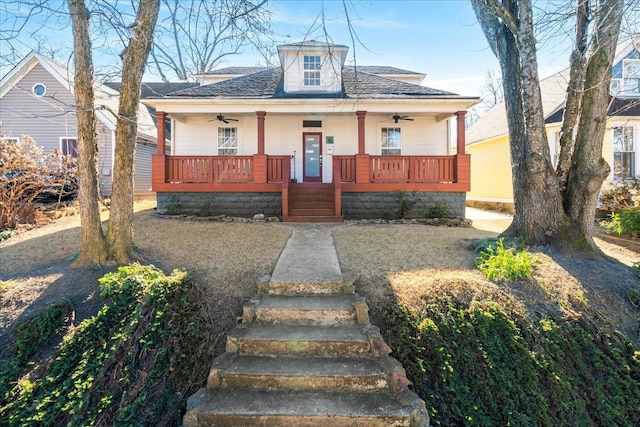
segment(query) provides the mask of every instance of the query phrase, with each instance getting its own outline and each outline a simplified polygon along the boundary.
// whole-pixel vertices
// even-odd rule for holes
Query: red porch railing
[[[369,156],[369,183],[451,183],[456,182],[456,156]],[[338,169],[341,182],[356,182],[356,156],[335,156],[337,158],[335,164]]]
[[[254,156],[166,156],[166,183],[249,183],[254,182]],[[288,162],[288,156],[267,156],[267,182],[283,182],[286,170],[283,163]]]

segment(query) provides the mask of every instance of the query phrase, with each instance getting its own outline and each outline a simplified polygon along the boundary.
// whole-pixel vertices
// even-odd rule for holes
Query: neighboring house
[[[463,96],[419,85],[425,75],[389,67],[344,67],[347,46],[310,41],[279,46],[280,67],[230,67],[199,76],[204,85],[143,101],[157,110],[159,139],[166,137],[165,117],[172,118],[171,155],[166,155],[161,145],[153,161],[153,183],[160,211],[190,211],[245,216],[259,213],[279,216],[286,221],[325,221],[358,218],[393,217],[402,202],[398,191],[407,192],[406,198],[419,201],[410,214],[423,216],[428,207],[444,202],[451,216],[464,216],[465,193],[469,188],[469,156],[464,153],[464,114],[480,100],[476,97]],[[458,118],[456,146],[460,148],[458,155],[450,156],[451,120]]]
[[[23,134],[30,135],[47,153],[57,149],[63,153],[75,156],[77,152],[77,122],[73,89],[73,72],[66,67],[33,51],[28,55],[0,81],[0,133],[7,138],[18,138]],[[108,197],[111,193],[112,176],[115,142],[116,116],[118,105],[119,92],[103,84],[95,84],[95,95],[99,157],[98,161],[99,185],[101,193]],[[135,161],[134,195],[139,196],[151,194],[151,155],[157,151],[155,116],[141,103],[138,115],[138,132]]]
[[[640,177],[640,154],[637,148],[640,135],[640,37],[623,43],[619,46],[612,70],[611,94],[612,98],[609,108],[606,133],[603,142],[603,157],[611,166],[611,172],[608,178],[609,183]],[[472,204],[480,204],[495,203],[513,208],[513,194],[508,132],[504,102],[500,103],[483,116],[467,132],[467,153],[471,154],[474,160],[471,167],[471,189],[467,196],[467,203]],[[564,103],[569,76],[568,69],[540,81],[540,85],[547,133],[552,161],[554,165],[559,151],[559,133],[561,129]]]

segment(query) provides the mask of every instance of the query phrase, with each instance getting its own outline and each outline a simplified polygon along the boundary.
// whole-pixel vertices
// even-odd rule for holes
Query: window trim
[[[637,130],[636,126],[625,124],[621,124],[617,125],[611,125],[610,129],[611,131],[611,179],[617,182],[624,181],[628,179],[633,179],[637,178],[637,160],[638,152],[637,143],[638,145],[637,136]],[[633,151],[618,151],[615,147],[615,128],[630,128],[632,131],[632,137]],[[629,176],[625,177],[616,176],[615,165],[615,161],[616,153],[632,153],[630,157],[632,162]]]
[[[0,136],[0,140],[5,141],[16,144],[19,143],[20,139],[19,137],[2,136],[1,138]]]
[[[45,96],[47,91],[47,88],[45,84],[40,82],[36,83],[32,86],[32,94],[37,97],[40,98]],[[42,94],[38,94],[36,91],[36,87],[37,87],[40,86],[43,88],[43,92]]]
[[[629,77],[627,73],[627,64],[633,63],[637,63],[640,70],[640,59],[632,58],[626,58],[622,60],[622,78],[620,82],[620,89],[617,95],[627,97],[640,97],[640,74],[635,77]],[[631,80],[636,81],[635,91],[629,93],[627,90],[628,85],[626,83]]]
[[[216,145],[216,155],[221,156],[234,156],[240,155],[240,132],[238,126],[217,126]],[[220,154],[221,149],[219,144],[220,138],[220,129],[235,129],[235,137],[236,141],[235,154]],[[227,150],[230,148],[224,148],[223,146],[222,150]]]
[[[319,55],[303,55],[303,86],[311,88],[319,88],[322,84],[321,72],[322,64],[322,57]]]
[[[60,137],[59,138],[59,149],[61,154],[64,154],[63,144],[63,140],[75,140],[75,147],[76,151],[75,156],[71,156],[75,158],[79,157],[78,156],[77,150],[78,152],[78,140],[77,136],[62,136]]]
[[[380,126],[378,134],[379,136],[379,151],[381,155],[395,156],[399,156],[403,155],[403,137],[402,126]],[[384,129],[397,129],[399,132],[400,140],[399,142],[400,146],[391,148],[389,147],[384,147],[383,144],[384,141],[383,134]],[[399,154],[389,154],[384,152],[384,150],[400,150]]]

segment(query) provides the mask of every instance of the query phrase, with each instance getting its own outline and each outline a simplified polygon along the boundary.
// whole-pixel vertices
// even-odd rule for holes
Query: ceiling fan
[[[414,119],[408,117],[410,116],[401,116],[396,113],[396,114],[392,116],[394,123],[398,123],[399,120],[413,121]]]
[[[239,119],[228,118],[221,114],[220,114],[216,116],[217,120],[218,120],[228,124],[230,122],[237,122],[238,120]]]

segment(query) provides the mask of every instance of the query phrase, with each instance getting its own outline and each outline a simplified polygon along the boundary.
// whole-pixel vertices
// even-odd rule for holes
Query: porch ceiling
[[[366,111],[370,113],[390,113],[400,112],[412,114],[425,114],[431,116],[438,116],[444,114],[452,115],[457,111],[464,111],[478,103],[480,99],[476,97],[443,97],[435,99],[381,99],[369,100],[321,99],[289,100],[253,99],[249,100],[229,99],[169,99],[145,100],[144,103],[153,107],[158,111],[163,111],[169,114],[237,114],[248,113],[253,114],[257,111],[266,111],[267,113],[292,114],[312,114],[316,113],[329,114],[353,114],[357,111]]]

